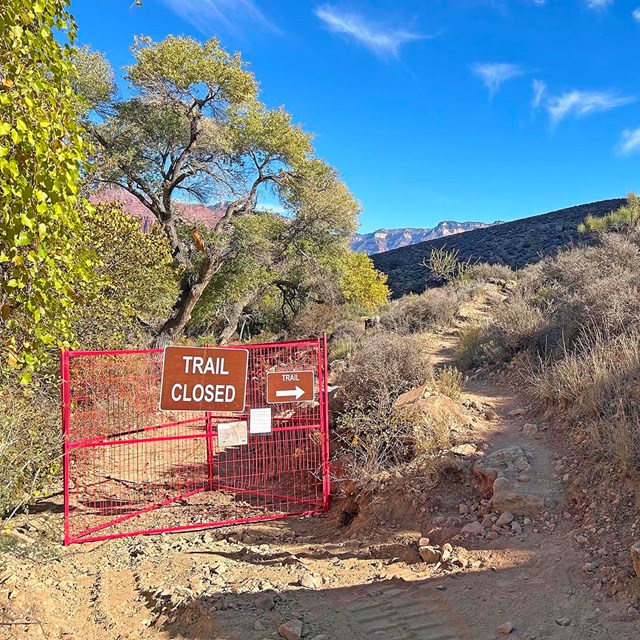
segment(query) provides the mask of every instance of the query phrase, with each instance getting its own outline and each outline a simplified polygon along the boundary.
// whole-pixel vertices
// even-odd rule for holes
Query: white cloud
[[[532,107],[535,109],[539,108],[541,104],[547,88],[546,83],[540,80],[534,79],[532,83],[534,95],[532,102]]]
[[[490,97],[493,97],[503,83],[510,79],[525,74],[519,65],[504,63],[475,63],[472,68],[473,72],[480,77],[489,90]]]
[[[566,92],[559,96],[551,97],[546,101],[546,106],[552,121],[555,125],[567,116],[581,117],[592,113],[607,111],[618,107],[623,106],[635,101],[633,97],[620,96],[612,92],[583,91],[573,90],[574,91]]]
[[[221,26],[231,33],[241,33],[248,24],[266,31],[278,32],[279,30],[274,24],[270,22],[258,8],[253,0],[162,0],[168,7],[182,18],[189,22],[205,35],[210,36]]]
[[[324,22],[331,31],[348,35],[378,55],[384,56],[389,55],[397,57],[402,46],[409,42],[422,39],[425,37],[405,29],[387,27],[373,24],[361,15],[347,13],[327,4],[317,8],[315,12],[317,17]]]
[[[589,9],[596,10],[602,10],[606,8],[613,3],[613,0],[586,0],[586,4]]]
[[[632,13],[632,16],[634,20],[640,23],[640,8],[636,8]]]
[[[625,155],[640,152],[640,128],[635,129],[624,130],[618,148],[619,152]]]

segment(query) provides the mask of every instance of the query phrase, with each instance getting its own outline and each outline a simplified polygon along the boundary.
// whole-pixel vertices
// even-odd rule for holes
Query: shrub
[[[480,366],[488,359],[487,355],[490,348],[489,327],[489,323],[468,324],[463,328],[460,333],[456,350],[456,361],[459,367],[463,370],[471,369]]]
[[[447,250],[445,246],[440,248],[433,248],[430,253],[428,261],[423,261],[422,265],[428,268],[430,273],[431,278],[439,282],[450,283],[463,281],[471,277],[473,269],[470,260],[462,261],[459,258],[459,249]]]
[[[61,439],[59,424],[59,402],[57,396],[50,396],[34,383],[30,388],[24,388],[6,383],[0,387],[0,515],[6,515],[21,505],[28,504],[37,498],[42,490],[60,469]]]
[[[381,332],[365,336],[349,361],[349,365],[339,377],[338,383],[341,387],[339,397],[346,411],[357,410],[371,410],[381,406],[390,406],[400,394],[425,382],[431,375],[431,365],[422,340],[417,336],[401,336],[389,333]]]
[[[514,280],[516,276],[514,271],[507,265],[483,263],[478,263],[473,266],[470,276],[472,281],[477,282],[488,282],[492,280],[506,281],[510,281]]]
[[[627,199],[627,203],[618,209],[601,217],[589,215],[578,228],[579,233],[588,233],[619,232],[632,233],[640,231],[640,196],[630,193]]]
[[[460,399],[462,390],[464,383],[464,375],[455,367],[449,366],[445,366],[435,371],[433,380],[435,388],[442,394],[447,396],[455,401]]]
[[[392,302],[383,313],[380,320],[381,327],[389,331],[405,334],[431,330],[452,324],[459,312],[459,302],[457,293],[453,287],[446,287],[435,289],[430,289],[419,295],[410,294]]]
[[[473,328],[464,333],[460,351],[461,363],[472,366],[482,360],[497,361],[507,359],[522,351],[529,351],[544,358],[557,356],[562,357],[563,348],[598,327],[611,336],[625,333],[628,327],[635,326],[640,318],[640,252],[633,239],[614,234],[603,235],[599,246],[572,248],[524,270],[513,295],[502,305],[482,331]]]
[[[394,470],[401,471],[401,477],[406,478],[414,470],[418,471],[420,484],[423,490],[425,480],[428,476],[437,477],[438,461],[443,459],[443,453],[453,445],[451,424],[445,420],[434,420],[425,424],[423,417],[410,410],[395,410],[389,405],[381,405],[370,411],[354,410],[342,415],[339,421],[338,434],[352,458],[350,478],[358,488],[366,487],[371,481],[375,481],[374,489],[378,488],[377,480],[381,474]]]

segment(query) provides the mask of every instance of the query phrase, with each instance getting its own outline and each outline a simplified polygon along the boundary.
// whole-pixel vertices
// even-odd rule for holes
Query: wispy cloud
[[[632,16],[634,20],[640,23],[640,8],[636,8],[632,13]]]
[[[586,4],[589,9],[596,10],[602,10],[606,8],[613,3],[614,0],[586,0]]]
[[[573,116],[578,118],[592,113],[609,111],[609,110],[629,104],[635,101],[635,97],[621,96],[610,91],[606,92],[572,90],[574,91],[566,92],[559,96],[551,97],[546,101],[546,106],[553,123],[556,124],[566,117]]]
[[[205,35],[210,36],[221,27],[232,34],[240,34],[249,26],[265,31],[277,33],[279,30],[276,25],[269,21],[256,5],[255,0],[162,0],[168,7],[182,18],[189,22]]]
[[[640,128],[635,129],[630,129],[623,131],[620,143],[619,142],[618,149],[619,153],[627,155],[640,152]]]
[[[376,55],[398,57],[402,46],[410,42],[422,39],[426,37],[406,29],[373,24],[362,15],[344,12],[328,3],[317,8],[315,12],[317,17],[333,32],[346,34],[376,54]]]
[[[533,95],[532,105],[533,109],[537,109],[541,106],[543,98],[546,92],[547,87],[546,83],[540,80],[534,79],[532,82],[534,97]]]
[[[472,66],[472,70],[483,82],[487,87],[489,91],[490,97],[494,96],[500,88],[503,83],[510,79],[524,74],[525,72],[519,65],[506,63],[477,63]]]

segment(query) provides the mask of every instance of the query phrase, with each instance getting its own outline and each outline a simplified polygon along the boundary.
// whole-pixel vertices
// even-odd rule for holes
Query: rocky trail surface
[[[639,594],[626,594],[620,585],[629,580],[629,568],[619,568],[629,551],[616,541],[615,511],[609,522],[599,520],[574,497],[577,467],[574,442],[563,448],[552,440],[549,430],[530,416],[517,386],[479,372],[468,381],[463,398],[469,418],[464,432],[467,442],[457,449],[460,469],[417,497],[386,494],[382,486],[378,497],[345,520],[345,506],[337,500],[332,512],[322,516],[187,533],[123,539],[62,548],[57,541],[63,524],[59,496],[40,503],[32,513],[15,518],[14,535],[4,536],[0,564],[0,638],[34,638],[88,640],[178,638],[188,640],[300,640],[488,640],[496,638],[579,640],[640,640]],[[444,335],[433,348],[435,363],[448,363],[455,338]],[[628,495],[618,494],[618,503],[628,509]]]

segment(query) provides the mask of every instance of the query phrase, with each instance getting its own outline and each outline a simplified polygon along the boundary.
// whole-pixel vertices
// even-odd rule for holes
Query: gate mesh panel
[[[249,359],[245,413],[228,414],[159,411],[163,350],[90,352],[84,350],[61,353],[65,488],[65,544],[147,533],[181,530],[322,512],[328,505],[328,434],[326,404],[326,343],[324,339],[265,345],[241,345],[249,350]],[[217,439],[217,424],[249,419],[249,409],[266,407],[266,374],[271,371],[304,370],[316,373],[315,401],[301,403],[291,402],[272,405],[273,429],[271,434],[249,434],[248,445],[220,448]]]

